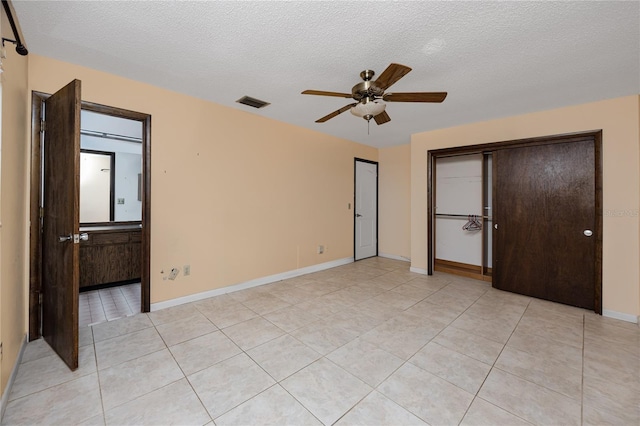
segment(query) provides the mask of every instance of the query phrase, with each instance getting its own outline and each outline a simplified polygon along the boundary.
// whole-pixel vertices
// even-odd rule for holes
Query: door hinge
[[[41,125],[40,132],[43,133],[46,131],[46,122],[45,120],[41,120]]]
[[[44,209],[45,208],[41,207],[39,209],[39,217],[41,220],[44,216]]]

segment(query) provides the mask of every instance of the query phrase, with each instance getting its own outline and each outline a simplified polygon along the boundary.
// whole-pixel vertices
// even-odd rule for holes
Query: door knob
[[[73,241],[73,242],[77,244],[80,240],[84,241],[88,241],[89,237],[88,233],[83,233],[81,234],[71,234],[64,236],[59,236],[59,242]]]
[[[72,234],[70,234],[66,236],[59,236],[59,242],[62,242],[71,241],[73,238]]]
[[[591,230],[587,229],[588,230],[584,230],[583,233],[585,236],[590,237],[594,234],[593,233]]]
[[[356,213],[355,217],[356,215],[356,217],[360,217],[363,215]]]

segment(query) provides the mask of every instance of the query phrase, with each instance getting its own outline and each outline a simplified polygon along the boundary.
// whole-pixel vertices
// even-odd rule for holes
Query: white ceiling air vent
[[[237,100],[236,102],[256,108],[260,109],[269,105],[270,105],[270,103],[251,97],[247,96],[243,96],[243,97]]]

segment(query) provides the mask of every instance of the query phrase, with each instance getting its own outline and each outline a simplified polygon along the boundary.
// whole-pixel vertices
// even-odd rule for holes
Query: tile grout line
[[[333,422],[332,425],[336,423],[351,411],[363,400],[372,393],[376,391],[377,386],[372,386],[331,360],[327,356],[359,338],[360,334],[348,342],[323,355],[307,345],[295,337],[289,334],[293,338],[302,344],[321,355],[320,357],[309,364],[292,373],[281,380],[277,382],[285,391],[316,418],[322,423],[305,405],[289,392],[287,388],[281,384],[281,382],[322,359],[324,359],[344,371],[348,374],[371,388],[371,391],[368,392],[344,413]]]
[[[321,423],[324,423],[319,419],[300,401],[293,395],[289,391],[286,387],[280,383],[298,372],[318,361],[322,356],[297,370],[280,380],[278,380],[274,377],[259,363],[254,359],[244,350],[240,348],[242,352],[270,377],[274,380],[275,383],[251,398],[245,401],[238,405],[238,406],[243,404],[249,401],[259,395],[276,386],[280,387],[308,412]],[[312,348],[308,347],[305,343],[300,341],[293,336],[287,333],[286,334],[310,349],[313,350]],[[254,349],[276,339],[272,339],[262,344],[250,349]],[[222,416],[236,407],[235,407],[220,415]],[[227,335],[227,338],[231,339]]]
[[[432,337],[407,359],[403,359],[400,365],[392,372],[379,382],[376,386],[372,386],[357,376],[348,369],[337,364],[327,357],[332,353],[357,340],[364,334],[373,329],[391,320],[394,317],[386,319],[380,323],[378,323],[376,318],[376,326],[363,332],[359,331],[354,331],[355,337],[351,338],[345,343],[333,349],[326,354],[320,354],[320,357],[294,372],[288,375],[279,381],[277,380],[270,374],[254,359],[246,352],[251,351],[276,339],[286,336],[290,337],[299,342],[305,347],[309,347],[307,344],[301,341],[289,332],[281,329],[274,323],[262,315],[257,315],[256,318],[260,318],[271,324],[284,332],[284,334],[273,338],[261,343],[261,344],[245,350],[238,347],[239,351],[237,354],[230,357],[225,360],[221,360],[212,365],[198,371],[198,372],[232,358],[242,353],[244,354],[266,374],[273,379],[275,383],[258,393],[238,404],[219,416],[219,417],[227,413],[248,402],[272,388],[277,384],[286,391],[288,395],[292,398],[316,419],[318,418],[303,404],[290,393],[287,389],[282,386],[282,382],[323,358],[333,365],[335,365],[342,370],[346,371],[349,375],[354,377],[360,381],[371,387],[370,391],[347,409],[335,422],[338,422],[348,414],[353,412],[363,401],[375,392],[377,392],[384,397],[389,399],[390,402],[411,414],[421,419],[421,417],[417,415],[410,410],[399,404],[392,399],[387,397],[379,391],[380,386],[401,368],[410,362],[411,357],[414,356],[437,338],[443,334],[446,329],[455,329],[469,333],[470,332],[451,326],[455,321],[475,306],[478,306],[479,300],[485,296],[489,290],[485,290],[482,294],[474,300],[472,304],[465,309],[452,320],[448,322]],[[492,371],[498,371],[510,374],[522,381],[540,386],[545,389],[564,395],[564,392],[556,391],[544,385],[540,385],[528,379],[520,377],[518,374],[509,372],[503,368],[497,367],[497,362],[504,353],[508,344],[518,328],[526,320],[527,321],[531,320],[532,312],[537,312],[538,304],[533,305],[532,300],[529,300],[515,325],[505,343],[501,343],[502,347],[490,366],[490,369],[466,409],[460,421],[462,422],[469,413],[471,407],[477,399],[484,401],[489,404],[499,407],[506,413],[510,413],[516,417],[525,420],[524,418],[513,413],[509,410],[506,410],[498,405],[488,401],[485,399],[478,396]],[[149,391],[131,400],[134,401],[160,389],[162,389],[175,383],[183,378],[186,378],[191,390],[195,393],[196,397],[211,419],[213,418],[206,407],[185,373],[182,366],[178,362],[176,358],[165,340],[157,329],[158,326],[152,321],[150,321],[150,327],[153,327],[163,343],[164,348],[160,350],[168,349],[170,355],[173,361],[178,367],[182,374],[182,378],[160,387]],[[586,314],[581,314],[582,336],[581,381],[580,406],[581,408],[580,420],[583,421],[584,417],[584,404],[585,392],[584,385],[585,377],[584,373],[585,369],[585,356],[586,352],[585,339],[588,334],[586,329],[588,321]],[[96,365],[96,371],[100,395],[103,420],[106,424],[106,415],[102,391],[102,384],[100,380],[100,376],[101,372],[98,368],[98,357],[94,332],[93,327],[90,327],[91,336],[94,353],[94,362]],[[195,336],[183,342],[180,342],[173,346],[187,342],[217,331],[221,332],[221,335],[228,339],[231,343],[237,347],[237,344],[216,325],[215,322],[206,315],[196,306],[194,306],[195,310],[201,313],[206,318],[209,323],[213,324],[214,330],[210,332]],[[454,282],[449,282],[448,284],[434,292],[424,297],[412,305],[395,313],[396,316],[407,311],[417,304],[426,300],[431,296],[441,291],[450,286]],[[355,282],[355,278],[345,281],[351,284],[344,284],[348,287],[333,291],[335,292],[354,287],[356,285],[362,283],[359,281]],[[393,292],[394,289],[406,284],[412,280],[409,280],[391,289],[385,290],[380,294],[387,294]],[[349,308],[354,307],[358,306],[359,304],[364,303],[369,299],[349,305]],[[113,338],[124,336],[141,330],[137,330],[132,332],[128,332],[121,335],[115,336]],[[375,346],[384,353],[390,353],[376,344]],[[331,318],[341,312],[348,308],[343,308],[340,312],[331,314]],[[286,307],[277,310],[268,312],[263,315],[266,315],[286,308]],[[228,326],[230,327],[251,320],[250,319]],[[386,274],[393,273],[393,271],[384,271],[381,276]],[[353,323],[354,330],[359,330],[359,326]],[[284,301],[294,307],[298,305],[296,303],[291,304],[290,302]],[[70,381],[78,379],[82,377],[86,377],[86,375],[82,375],[84,376],[76,377]],[[129,401],[118,405],[112,409],[128,403]],[[432,321],[430,318],[423,318],[424,321]],[[339,280],[340,275],[336,275],[335,280]],[[457,353],[462,353],[455,349],[450,349]],[[507,319],[511,322],[512,320],[508,314]],[[358,273],[356,272],[350,272],[350,274],[355,275]],[[437,377],[441,377],[433,373],[429,373]],[[314,282],[321,283],[325,281],[316,281]],[[249,311],[253,311],[244,305]],[[443,379],[450,383],[452,383],[449,380]],[[449,306],[445,304],[439,306]],[[458,385],[452,384],[454,386],[459,387]],[[144,357],[151,354],[145,354]],[[165,323],[173,322],[172,320]],[[554,338],[549,341],[553,342]],[[512,345],[511,349],[515,349]],[[473,356],[469,358],[475,359]],[[417,276],[414,280],[419,278]],[[558,325],[565,325],[562,323]],[[308,326],[307,324],[302,327]],[[465,354],[461,355],[470,356]],[[311,298],[316,299],[317,297]],[[191,373],[196,374],[197,372]],[[402,293],[394,292],[400,294]],[[484,362],[479,360],[477,361]]]
[[[446,329],[450,326],[459,318],[465,313],[474,305],[476,304],[478,300],[486,294],[488,291],[487,289],[483,294],[478,297],[475,301],[464,310],[456,317],[452,320],[441,330],[415,353],[404,362],[406,363],[410,363],[409,360],[416,354],[425,347],[437,337]],[[474,401],[484,382],[488,376],[491,371],[490,368],[489,372],[478,389],[478,391],[474,394],[470,404],[466,409],[460,420],[461,423]],[[440,378],[453,385],[465,391],[467,390],[461,388],[457,385],[453,383],[448,380],[444,379],[439,376],[434,374],[436,377]],[[451,281],[440,289],[432,294],[436,294],[450,285],[454,281]],[[420,417],[415,413],[411,413],[420,418],[426,422],[426,420]],[[426,300],[429,296],[422,300]],[[433,374],[433,373],[426,371],[430,374]],[[457,351],[453,352],[461,353]],[[412,362],[411,365],[415,365]],[[465,355],[464,353],[460,355]],[[419,368],[419,366],[415,366]]]
[[[369,386],[366,382],[362,381],[361,379],[339,366],[334,363],[328,358],[315,350],[289,333],[281,329],[275,324],[270,321],[262,315],[254,311],[258,316],[283,331],[285,334],[274,338],[260,344],[252,348],[247,349],[251,350],[266,344],[274,340],[282,337],[286,335],[291,337],[295,340],[299,342],[306,347],[312,350],[320,355],[320,358],[313,361],[309,364],[302,367],[279,381],[274,377],[267,371],[254,359],[248,354],[246,350],[240,348],[240,350],[270,377],[274,380],[274,384],[251,398],[239,404],[235,407],[231,408],[226,412],[217,417],[219,417],[225,414],[243,404],[254,398],[258,395],[263,393],[270,389],[274,386],[279,385],[283,389],[296,401],[307,411],[315,418],[322,423],[307,407],[286,389],[281,383],[283,381],[292,376],[298,372],[324,358],[325,359],[355,378],[356,379],[364,383],[372,389],[371,391],[367,393],[364,397],[355,403],[347,412],[349,412],[367,396],[373,392],[376,391],[376,387]],[[329,352],[330,353],[341,348],[342,347],[360,337],[360,335],[358,335],[348,342]],[[222,329],[219,329],[226,337],[237,345]],[[340,420],[347,413],[345,413],[337,419],[336,422]],[[247,309],[252,310],[247,306],[243,304],[245,303],[240,302]],[[276,312],[277,310],[265,313],[265,315],[272,312]],[[322,297],[323,295],[316,297],[317,298]],[[294,304],[289,306],[295,306]],[[280,309],[286,309],[286,307]]]
[[[484,399],[478,396],[485,383],[487,379],[491,373],[495,368],[501,371],[500,369],[495,366],[498,360],[502,354],[508,343],[511,338],[517,329],[529,306],[532,300],[529,300],[524,310],[505,343],[493,362],[489,371],[485,377],[473,398],[470,405],[467,408],[461,420],[466,416],[471,406],[477,398]],[[492,403],[487,401],[489,403],[496,406],[513,415],[528,422],[528,420],[524,419],[518,415],[504,408]]]
[[[378,390],[378,387],[386,381],[390,377],[407,364],[415,365],[410,363],[410,359],[432,341],[445,329],[456,319],[469,309],[473,304],[466,309],[462,312],[454,319],[450,322],[439,332],[422,346],[415,352],[406,359],[399,358],[403,360],[401,364],[382,380],[378,385],[374,386],[371,392],[370,392],[363,398],[355,404],[342,416],[336,421],[338,421],[357,406],[364,398],[374,392],[378,392],[385,397],[400,407],[426,423],[428,423],[426,419],[422,418],[421,416],[407,408],[401,405],[396,401],[392,398],[390,396],[386,395]],[[432,295],[435,294],[444,289],[454,281],[450,281],[438,290],[427,296],[426,296],[419,301],[412,305],[406,309],[400,312],[405,312],[412,307],[421,302],[425,300]],[[386,353],[390,353],[383,348],[379,347],[379,345],[373,344],[379,349]],[[458,386],[452,383],[447,380],[443,379],[449,383],[459,388]],[[393,318],[383,321],[380,325],[381,325],[389,321],[389,320]],[[486,292],[479,296],[478,298],[482,297]],[[384,292],[389,292],[394,289],[391,289]],[[346,344],[336,349],[336,350],[346,345]],[[435,375],[434,376],[441,378],[439,376]],[[426,373],[434,374],[430,372]],[[330,361],[332,360],[326,358]],[[399,284],[402,285],[404,284]],[[466,415],[466,410],[465,413]]]
[[[165,344],[167,343],[163,340],[168,351],[174,361],[182,373],[184,378],[187,382],[189,386],[209,417],[211,421],[215,423],[211,414],[200,397],[200,396],[195,389],[192,384],[184,370],[169,347]],[[156,328],[156,331],[160,336],[162,338],[155,325],[152,327]],[[197,306],[194,306],[198,311]],[[195,372],[191,374],[198,373]]]
[[[100,370],[98,366],[98,360],[96,344],[92,326],[90,326],[92,338],[92,343],[94,347],[94,359],[96,366],[96,373],[98,381],[99,392],[100,396],[100,403],[102,410],[103,421],[106,426],[106,411],[104,405],[104,401],[102,387],[102,383],[101,379]]]
[[[161,339],[165,347],[145,354],[129,360],[123,361],[118,364],[111,365],[102,369],[103,371],[146,356],[158,353],[166,349],[180,370],[184,377],[166,384],[157,388],[144,393],[130,400],[124,402],[113,407],[111,407],[109,411],[150,394],[160,389],[162,389],[183,379],[183,378],[188,380],[182,368],[173,355],[173,354],[157,329],[155,324],[150,320],[152,325],[151,327],[147,327],[141,330],[137,330],[132,332],[112,337],[111,339],[116,338],[151,328],[154,328],[156,332]],[[104,408],[104,403],[102,395],[101,385],[99,381],[101,393],[101,403],[103,407],[104,419],[106,425],[106,412]],[[96,366],[98,374],[99,374],[100,369]],[[97,365],[97,351],[96,353],[96,363]],[[102,341],[110,340],[109,338]],[[205,406],[205,411],[207,411]]]

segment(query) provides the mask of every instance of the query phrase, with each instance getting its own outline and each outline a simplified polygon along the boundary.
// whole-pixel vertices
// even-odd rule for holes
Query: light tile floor
[[[82,292],[79,294],[79,323],[80,327],[98,324],[102,322],[110,321],[128,316],[134,315],[141,312],[141,283],[134,283],[120,286]]]
[[[380,258],[372,258],[337,268],[171,308],[81,328],[80,368],[72,373],[41,339],[27,346],[2,424],[45,424],[122,425],[127,424],[240,425],[281,424],[304,425],[431,425],[604,424],[635,425],[640,424],[640,329],[637,325],[601,317],[591,312],[492,289],[488,284],[444,274],[425,276],[409,272],[407,263]]]

